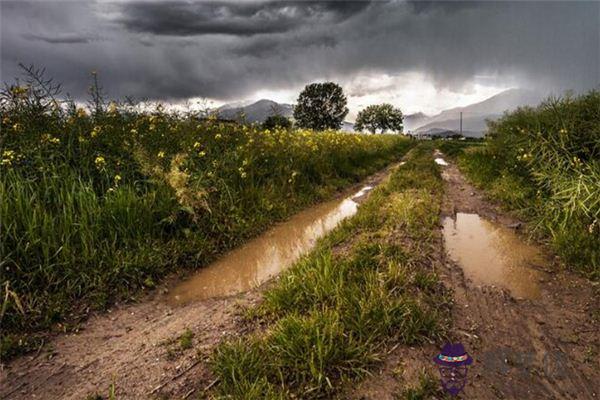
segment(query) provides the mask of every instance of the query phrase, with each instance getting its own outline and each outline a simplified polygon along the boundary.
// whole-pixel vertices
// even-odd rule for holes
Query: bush
[[[489,123],[489,131],[484,147],[474,151],[467,151],[461,161],[461,166],[477,184],[489,190],[492,195],[533,222],[533,229],[543,236],[549,236],[555,249],[566,261],[598,278],[600,271],[600,92],[592,91],[579,97],[550,98],[536,108],[525,107],[504,115],[499,121]]]

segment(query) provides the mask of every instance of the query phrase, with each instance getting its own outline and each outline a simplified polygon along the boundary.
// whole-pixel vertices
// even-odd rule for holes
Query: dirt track
[[[92,317],[79,333],[54,337],[38,354],[27,355],[11,362],[2,371],[1,398],[20,399],[82,399],[93,393],[107,394],[113,382],[119,399],[173,398],[196,397],[213,381],[206,364],[206,357],[223,336],[243,333],[245,328],[239,317],[240,306],[252,304],[260,300],[259,290],[223,299],[209,299],[174,308],[166,304],[160,290],[140,303],[115,307],[111,312]],[[482,399],[593,399],[599,396],[600,369],[598,362],[599,325],[591,319],[594,312],[598,315],[598,293],[590,283],[571,273],[557,270],[554,260],[549,262],[546,269],[554,272],[540,283],[541,297],[535,300],[517,300],[505,291],[497,288],[476,286],[465,277],[461,268],[446,256],[440,231],[438,250],[434,262],[443,282],[454,291],[453,326],[449,340],[462,342],[475,360],[469,372],[469,382],[461,398]],[[342,398],[391,399],[403,384],[413,382],[422,368],[435,373],[431,359],[439,350],[437,345],[431,344],[416,348],[398,347],[389,354],[380,370],[360,384],[343,392]],[[498,210],[465,181],[454,165],[443,167],[447,186],[442,216],[451,216],[458,212],[470,212],[505,225],[517,222]],[[192,349],[180,350],[171,342],[188,327],[194,334]],[[378,183],[386,174],[380,172],[368,184]]]
[[[468,384],[459,399],[594,399],[600,397],[600,367],[598,361],[598,347],[600,343],[600,326],[597,320],[600,306],[598,288],[573,273],[561,271],[556,260],[550,258],[544,269],[549,272],[539,283],[541,297],[534,300],[516,300],[505,290],[494,287],[477,286],[466,277],[461,268],[449,258],[443,248],[441,231],[438,238],[440,251],[435,261],[438,272],[445,285],[453,291],[452,329],[449,340],[462,343],[475,360],[469,371]],[[431,359],[439,352],[439,347],[432,344],[417,348],[398,347],[386,359],[382,368],[358,387],[351,390],[353,398],[368,399],[394,399],[394,393],[401,392],[401,385],[415,383],[420,371],[426,370],[437,377],[437,372]],[[453,164],[442,167],[446,188],[441,218],[450,217],[459,212],[474,213],[502,225],[515,226],[519,221],[501,212],[468,183]]]

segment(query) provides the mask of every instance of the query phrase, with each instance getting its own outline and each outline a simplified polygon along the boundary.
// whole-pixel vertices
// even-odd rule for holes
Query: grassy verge
[[[401,157],[413,145],[410,141],[397,137],[276,129],[271,131],[252,126],[238,125],[196,115],[166,113],[159,107],[148,112],[113,103],[105,108],[100,102],[87,111],[70,103],[60,108],[53,99],[39,97],[44,90],[34,87],[12,87],[0,94],[0,261],[1,275],[0,290],[1,356],[6,358],[17,351],[36,346],[34,333],[86,314],[88,309],[102,309],[117,299],[129,298],[142,289],[154,287],[161,277],[181,267],[202,267],[220,254],[305,206],[331,196],[336,190],[359,180]],[[62,329],[69,330],[69,324],[61,324]]]
[[[410,344],[418,343],[426,338],[435,338],[443,333],[445,295],[431,264],[431,257],[439,221],[442,184],[438,168],[433,162],[431,145],[420,145],[409,154],[407,163],[393,171],[388,181],[374,190],[355,216],[344,222],[317,245],[316,249],[283,274],[265,294],[263,303],[251,312],[266,323],[267,329],[221,344],[214,353],[212,368],[219,379],[218,394],[239,399],[288,398],[317,398],[332,394],[344,381],[361,377],[380,360],[382,355],[392,342]]]
[[[458,158],[460,168],[474,184],[483,189],[492,197],[530,222],[533,233],[548,240],[556,252],[567,263],[596,280],[600,278],[600,92],[592,92],[575,98],[549,99],[536,108],[524,108],[508,114],[496,122],[490,124],[489,133],[484,145],[462,151],[453,144],[446,145],[450,154],[455,154]]]

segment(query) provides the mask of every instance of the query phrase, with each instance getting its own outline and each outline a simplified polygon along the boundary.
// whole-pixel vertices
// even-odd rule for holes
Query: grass
[[[404,389],[401,394],[400,394],[395,397],[399,400],[424,400],[432,398],[440,398],[444,399],[451,398],[451,396],[444,393],[440,390],[440,379],[433,376],[426,371],[422,371],[419,375],[419,379],[416,386]]]
[[[397,168],[386,182],[374,190],[355,216],[347,220],[318,243],[315,249],[282,275],[264,295],[264,300],[250,315],[258,316],[266,325],[265,329],[223,343],[215,350],[211,364],[214,372],[219,379],[218,395],[239,399],[278,398],[319,398],[331,395],[346,381],[364,376],[378,363],[391,343],[417,344],[428,338],[438,338],[444,333],[444,292],[432,267],[430,258],[438,225],[442,186],[438,167],[433,162],[431,145],[422,145],[411,151],[406,164]]]
[[[163,276],[178,269],[202,267],[221,254],[309,204],[328,198],[337,190],[359,180],[398,159],[413,145],[409,140],[390,135],[372,136],[284,129],[264,130],[257,126],[233,124],[195,113],[167,113],[159,106],[151,110],[141,110],[127,104],[104,103],[96,86],[92,105],[86,109],[56,99],[43,83],[31,79],[26,86],[10,86],[0,94],[0,263],[3,277],[0,281],[1,358],[37,346],[36,333],[86,314],[89,309],[103,309],[118,299],[130,299],[142,290],[154,288]]]
[[[533,233],[542,238],[546,238],[559,256],[568,264],[595,280],[600,279],[600,92],[593,91],[577,97],[551,98],[535,108],[521,108],[490,124],[488,135],[483,146],[457,151],[460,168],[477,186],[486,190],[492,197],[530,222]]]

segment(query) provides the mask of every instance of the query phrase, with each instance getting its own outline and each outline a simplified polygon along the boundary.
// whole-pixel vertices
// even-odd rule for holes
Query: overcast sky
[[[43,66],[77,99],[85,96],[90,71],[96,70],[106,91],[112,97],[130,96],[175,102],[201,98],[222,102],[264,98],[293,103],[304,84],[331,79],[341,84],[349,98],[352,115],[363,106],[383,101],[390,102],[408,112],[422,111],[433,113],[449,107],[476,102],[510,87],[526,87],[557,93],[569,88],[578,91],[598,87],[600,78],[600,2],[423,2],[391,1],[356,2],[270,1],[64,1],[0,1],[1,47],[1,78],[6,82],[18,75],[18,62]]]

